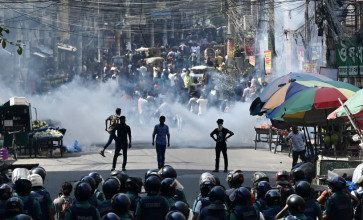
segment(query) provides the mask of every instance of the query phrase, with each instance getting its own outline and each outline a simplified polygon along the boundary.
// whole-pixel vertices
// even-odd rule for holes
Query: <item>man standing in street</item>
[[[115,129],[116,125],[120,123],[121,108],[116,108],[116,114],[110,116],[106,119],[105,123],[106,127],[105,130],[109,133],[109,137],[108,141],[104,147],[100,152],[100,154],[104,157],[105,157],[104,153],[106,149],[112,142],[113,139],[114,141],[116,137],[115,134]],[[108,127],[108,123],[109,121],[109,125]]]
[[[160,122],[159,124],[155,125],[154,130],[152,136],[152,143],[153,147],[155,143],[154,141],[156,135],[156,149],[157,155],[158,169],[161,169],[164,165],[165,161],[165,157],[166,145],[170,148],[170,137],[169,128],[165,123],[165,116],[160,116],[159,120]]]
[[[123,152],[123,154],[122,171],[126,171],[127,156],[127,152],[128,148],[131,148],[131,131],[130,127],[126,124],[126,120],[125,116],[121,116],[120,119],[120,124],[119,124],[115,127],[116,141],[115,151],[114,154],[112,167],[111,171],[115,170],[116,167],[117,159],[120,154],[121,148]],[[128,138],[129,140],[126,139]]]
[[[227,147],[226,140],[232,136],[234,135],[234,133],[226,128],[223,127],[223,119],[218,119],[217,121],[218,127],[211,132],[210,135],[212,138],[216,143],[215,151],[216,155],[215,164],[215,170],[212,172],[219,172],[219,165],[220,153],[222,152],[224,160],[224,172],[228,172],[228,166]]]
[[[287,140],[291,140],[292,146],[292,155],[293,159],[292,166],[293,168],[297,163],[299,156],[302,161],[302,162],[306,162],[305,151],[306,153],[305,146],[305,138],[303,134],[299,132],[298,127],[294,126],[292,128],[292,132],[289,133],[286,139]]]

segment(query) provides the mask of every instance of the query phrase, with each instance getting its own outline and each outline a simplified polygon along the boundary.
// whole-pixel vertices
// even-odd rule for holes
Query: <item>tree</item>
[[[4,33],[7,34],[11,33],[10,32],[10,30],[2,26],[0,26],[0,42],[3,49],[5,49],[7,46],[9,44],[17,47],[17,52],[20,56],[23,52],[23,45],[22,45],[20,40],[18,40],[15,42],[9,40],[5,38]]]

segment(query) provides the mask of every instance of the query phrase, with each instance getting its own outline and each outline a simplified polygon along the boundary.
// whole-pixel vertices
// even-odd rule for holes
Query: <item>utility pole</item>
[[[309,12],[309,6],[310,0],[305,0],[305,35],[306,49],[305,47],[306,53],[306,61],[310,61],[310,48],[311,36],[310,29]]]
[[[100,0],[98,0],[97,5],[97,25],[98,29],[97,34],[97,60],[100,64],[101,60],[101,29],[100,31],[101,27],[100,10]]]

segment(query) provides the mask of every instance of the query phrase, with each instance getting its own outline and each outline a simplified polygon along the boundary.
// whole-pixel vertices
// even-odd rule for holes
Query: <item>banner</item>
[[[255,56],[250,56],[248,57],[249,61],[249,64],[253,65],[251,66],[256,66],[256,60]]]
[[[272,51],[270,50],[266,50],[265,52],[264,50],[265,66],[265,71],[267,75],[271,74],[272,66]]]
[[[228,39],[227,44],[227,56],[229,59],[233,59],[234,57],[234,44],[233,39]]]
[[[317,73],[316,67],[316,63],[304,62],[303,65],[303,72],[310,73]]]
[[[363,70],[363,47],[362,43],[357,43],[357,42],[353,40],[348,40],[350,41],[342,41],[336,45],[337,54],[336,52],[337,65],[339,69],[339,76],[354,76],[358,75],[359,71],[359,69]]]

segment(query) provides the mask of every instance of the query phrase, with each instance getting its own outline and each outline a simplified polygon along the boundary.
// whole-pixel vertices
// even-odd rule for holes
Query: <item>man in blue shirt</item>
[[[159,124],[155,125],[152,137],[152,143],[153,147],[156,141],[156,149],[157,155],[158,169],[160,169],[164,166],[165,160],[165,156],[166,144],[169,148],[170,146],[170,137],[169,128],[165,123],[165,116],[160,116],[159,120],[160,122]],[[155,137],[156,135],[156,139],[155,141]]]

